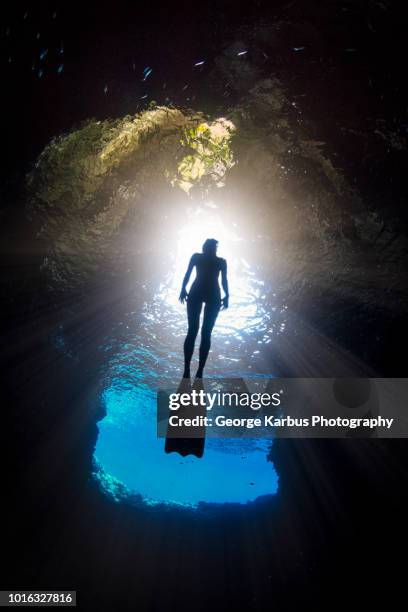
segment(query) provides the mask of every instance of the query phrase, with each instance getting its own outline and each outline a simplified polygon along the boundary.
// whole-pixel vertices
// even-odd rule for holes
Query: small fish
[[[52,17],[54,20],[57,16],[57,12],[55,11],[52,16]]]
[[[141,99],[144,99],[148,97],[148,94],[144,94],[146,95],[141,96]]]
[[[43,70],[41,69],[39,69],[38,74],[38,78],[41,78],[43,75]]]
[[[205,62],[205,60],[202,60],[197,62],[193,65],[196,66],[200,66],[204,64]]]
[[[46,59],[44,58],[46,57],[48,53],[48,49],[45,49],[41,51],[40,56],[40,60]]]
[[[24,14],[23,19],[26,20],[28,16],[28,12],[27,10]]]
[[[106,83],[104,89],[104,94],[106,95],[108,91],[108,86]]]
[[[58,71],[57,69],[58,74],[61,74],[63,72],[64,68],[64,64],[60,64],[58,67]]]
[[[182,89],[182,91],[184,91],[188,88],[188,84],[186,84]]]
[[[237,53],[237,56],[241,56],[246,54],[249,52],[246,50],[242,51],[241,51]]]
[[[64,46],[62,42],[61,45],[59,49],[59,54],[62,55],[64,54]]]
[[[40,37],[40,32],[37,32],[36,39],[38,40]]]
[[[294,47],[293,50],[294,51],[296,52],[304,50],[306,48],[303,46],[301,47]]]
[[[143,72],[144,76],[145,77],[141,80],[145,81],[152,72],[153,71],[150,67],[146,67]]]

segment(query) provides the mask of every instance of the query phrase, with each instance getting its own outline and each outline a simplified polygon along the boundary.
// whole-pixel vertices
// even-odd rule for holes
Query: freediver
[[[211,334],[220,309],[227,309],[229,305],[229,293],[227,275],[227,264],[226,260],[217,256],[218,241],[214,239],[207,239],[202,246],[202,253],[194,253],[191,258],[183,281],[179,299],[181,303],[187,303],[188,331],[184,344],[184,368],[183,379],[190,379],[190,365],[199,328],[202,305],[205,304],[203,320],[201,328],[201,340],[199,350],[199,365],[195,378],[202,378],[211,343]],[[194,266],[196,270],[196,276],[188,294],[186,289]],[[220,274],[225,295],[221,300],[221,293],[218,279]]]

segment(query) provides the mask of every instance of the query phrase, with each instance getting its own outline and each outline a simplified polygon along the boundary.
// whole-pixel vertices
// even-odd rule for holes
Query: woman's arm
[[[179,300],[182,304],[183,303],[185,302],[188,295],[186,288],[190,278],[193,269],[195,264],[196,258],[196,254],[193,254],[188,265],[188,267],[182,283],[182,286],[181,291],[179,296]]]
[[[221,269],[221,273],[222,285],[225,295],[223,299],[222,300],[222,305],[223,309],[224,309],[228,308],[229,304],[229,289],[227,275],[227,264],[226,260],[223,260],[223,264]]]

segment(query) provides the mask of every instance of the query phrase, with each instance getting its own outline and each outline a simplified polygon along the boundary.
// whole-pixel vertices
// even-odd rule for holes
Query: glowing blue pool
[[[164,454],[164,440],[156,438],[156,397],[154,391],[142,386],[136,387],[126,386],[119,379],[103,393],[107,416],[99,425],[99,435],[95,457],[104,470],[126,485],[129,490],[139,493],[148,504],[165,503],[196,506],[201,502],[214,503],[246,503],[260,496],[273,494],[277,491],[278,481],[273,465],[267,458],[270,442],[261,441],[221,440],[206,440],[205,456],[201,459],[191,456],[183,458],[178,453]]]

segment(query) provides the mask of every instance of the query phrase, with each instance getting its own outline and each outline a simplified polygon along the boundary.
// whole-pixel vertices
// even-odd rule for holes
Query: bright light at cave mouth
[[[201,252],[204,241],[208,238],[214,238],[219,241],[218,255],[227,260],[229,285],[232,296],[227,316],[220,315],[212,335],[229,335],[233,330],[246,329],[248,325],[253,326],[260,323],[259,316],[258,300],[263,290],[263,283],[260,279],[256,279],[250,265],[242,253],[242,247],[250,242],[236,219],[232,221],[224,217],[216,204],[212,201],[207,201],[203,205],[192,207],[185,212],[186,217],[185,224],[175,230],[173,235],[177,235],[176,248],[172,264],[163,283],[160,288],[158,297],[164,301],[171,307],[178,306],[174,298],[180,291],[181,283],[191,256],[197,252]],[[190,279],[190,287],[194,277],[194,271]]]
[[[243,253],[249,242],[243,231],[236,222],[228,223],[214,203],[208,202],[185,211],[184,225],[174,227],[170,235],[177,236],[172,257],[166,264],[162,282],[146,300],[142,324],[123,326],[123,349],[111,359],[105,372],[104,389],[102,396],[106,417],[98,424],[99,432],[94,458],[101,469],[95,474],[105,492],[118,501],[123,497],[122,484],[128,493],[136,495],[147,506],[162,504],[199,509],[200,504],[244,504],[277,492],[278,478],[272,462],[267,459],[271,444],[269,440],[206,439],[204,456],[200,459],[192,456],[183,457],[176,453],[165,454],[163,440],[156,437],[156,393],[159,382],[177,379],[182,371],[182,346],[186,330],[186,309],[177,300],[182,280],[191,254],[201,250],[204,240],[210,237],[219,240],[219,255],[227,259],[232,307],[219,315],[213,334],[213,344],[209,368],[211,376],[252,376],[254,363],[259,356],[259,344],[269,342],[270,315],[262,305],[263,281],[257,278]]]

